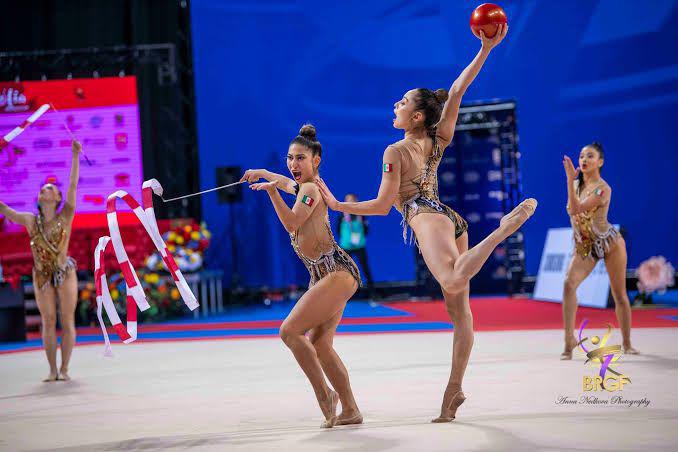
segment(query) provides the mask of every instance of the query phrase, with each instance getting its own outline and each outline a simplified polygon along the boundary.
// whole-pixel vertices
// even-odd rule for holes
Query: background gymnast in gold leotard
[[[4,215],[11,221],[25,226],[30,236],[30,244],[34,260],[33,281],[35,296],[41,316],[41,328],[43,343],[50,369],[48,376],[42,381],[71,380],[68,371],[72,351],[76,340],[75,319],[75,310],[77,302],[77,286],[76,263],[67,253],[76,203],[76,192],[79,176],[79,158],[82,148],[79,142],[73,140],[71,172],[65,201],[60,190],[55,184],[47,183],[41,189],[38,196],[38,215],[27,212],[17,212],[0,201],[0,213]],[[56,327],[57,299],[62,330],[61,345],[61,366],[57,369],[56,356],[57,344]],[[59,209],[63,201],[63,207]]]
[[[592,271],[599,259],[603,259],[610,279],[610,285],[615,304],[615,310],[621,331],[625,353],[635,354],[639,352],[631,346],[631,310],[626,288],[627,254],[625,240],[607,219],[611,199],[612,189],[601,176],[600,172],[604,162],[604,153],[602,144],[595,142],[584,147],[579,154],[579,166],[576,170],[570,158],[564,155],[563,163],[567,179],[568,198],[567,209],[574,233],[575,251],[567,272],[563,292],[563,318],[565,334],[565,348],[560,358],[565,360],[572,359],[572,351],[577,343],[574,333],[577,306],[576,291],[579,286]]]
[[[260,169],[246,171],[241,180],[248,180],[253,190],[266,190],[278,216],[290,236],[293,248],[310,273],[309,289],[298,301],[281,326],[279,335],[293,353],[298,363],[310,381],[325,419],[321,426],[327,428],[337,425],[356,424],[362,423],[363,419],[352,393],[347,369],[333,347],[333,339],[347,302],[360,285],[360,276],[356,265],[350,257],[335,241],[330,226],[327,206],[321,198],[318,188],[313,181],[317,177],[323,149],[316,138],[315,127],[305,124],[289,147],[287,155],[287,166],[294,179]],[[290,209],[280,195],[279,190],[296,195],[294,206]],[[340,399],[342,407],[342,413],[337,417],[334,412]],[[334,391],[328,385],[325,376],[331,381]],[[263,183],[252,183],[265,178]],[[310,332],[307,339],[305,332]]]

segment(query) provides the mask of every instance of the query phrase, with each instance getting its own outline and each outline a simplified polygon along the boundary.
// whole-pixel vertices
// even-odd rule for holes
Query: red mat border
[[[562,328],[562,305],[558,303],[542,302],[527,298],[484,297],[471,299],[470,304],[473,314],[475,331],[502,331],[556,329]],[[444,303],[438,300],[422,302],[407,301],[383,303],[384,306],[406,312],[401,316],[346,318],[342,319],[342,325],[373,325],[411,323],[450,322]],[[145,332],[203,331],[235,329],[278,328],[283,320],[272,320],[212,322],[207,319],[203,322],[184,323],[142,324],[138,326]],[[633,310],[633,328],[662,327],[678,327],[678,322],[664,317],[678,316],[678,308],[652,309]],[[585,319],[589,319],[589,328],[602,327],[609,323],[616,327],[617,323],[614,309],[602,309],[578,307],[576,326]],[[99,327],[80,327],[77,334],[87,335],[100,334]],[[40,339],[40,333],[29,333],[28,339]]]

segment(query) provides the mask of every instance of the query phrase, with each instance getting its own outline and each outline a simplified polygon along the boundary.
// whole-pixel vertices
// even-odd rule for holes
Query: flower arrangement
[[[138,313],[138,322],[150,321],[160,321],[184,315],[183,304],[180,294],[171,277],[143,269],[138,272],[139,279],[143,288],[150,306],[148,310]],[[80,324],[96,324],[96,295],[93,283],[88,282],[79,293],[79,301],[78,312]],[[109,277],[109,292],[116,309],[121,316],[127,309],[127,304],[124,279],[121,273],[117,272]]]
[[[95,287],[93,282],[87,282],[84,288],[79,290],[78,296],[77,315],[76,321],[80,325],[88,325],[93,326],[96,321],[96,311],[97,307],[96,302],[96,294]]]
[[[163,239],[167,245],[168,249],[173,256],[179,268],[183,272],[192,272],[200,270],[203,264],[205,250],[209,247],[211,235],[203,222],[199,225],[193,224],[177,227],[163,234]],[[164,269],[164,264],[159,253],[155,252],[146,258],[145,265],[148,270],[157,271]]]
[[[667,288],[675,285],[675,271],[672,265],[662,256],[654,256],[641,263],[636,272],[636,276],[638,280],[637,286],[640,294],[636,297],[637,302],[652,303],[652,293],[657,292],[661,294],[665,292]]]

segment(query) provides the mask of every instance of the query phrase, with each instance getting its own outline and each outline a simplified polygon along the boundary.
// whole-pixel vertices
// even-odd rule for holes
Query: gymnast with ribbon
[[[76,204],[76,193],[79,176],[79,169],[82,146],[78,141],[72,140],[72,159],[70,176],[65,200],[60,189],[54,183],[47,183],[41,187],[38,196],[38,213],[18,212],[0,201],[0,213],[13,222],[24,226],[29,234],[31,250],[34,258],[33,279],[35,297],[41,317],[41,327],[43,343],[50,369],[48,375],[43,381],[69,380],[69,364],[73,348],[76,341],[75,312],[77,301],[77,289],[76,262],[67,254]],[[56,354],[57,346],[56,323],[57,298],[58,302],[62,330],[61,345],[61,367],[57,369]],[[5,136],[0,144],[5,145],[19,133],[13,136]],[[26,121],[22,128],[33,123]]]
[[[287,165],[293,179],[261,169],[246,170],[240,182],[249,181],[251,190],[266,191],[281,222],[290,235],[292,246],[310,273],[309,289],[298,301],[280,327],[280,335],[311,383],[325,420],[320,427],[329,429],[335,425],[360,424],[364,420],[358,408],[350,386],[348,371],[333,347],[333,339],[347,302],[361,284],[359,272],[355,263],[345,251],[338,246],[331,231],[327,208],[314,181],[317,176],[322,154],[322,147],[316,136],[316,129],[311,125],[304,125],[290,144],[287,154]],[[297,196],[294,205],[291,210],[280,195],[279,190]],[[337,417],[335,413],[339,399],[342,406],[342,413]],[[336,392],[327,385],[326,375]],[[262,178],[267,182],[258,182]]]
[[[71,226],[75,211],[76,191],[79,175],[79,156],[83,157],[88,164],[92,165],[65,121],[63,126],[72,139],[73,160],[67,197],[62,210],[57,212],[63,198],[58,186],[50,183],[44,185],[39,193],[38,214],[17,212],[0,201],[0,212],[13,222],[24,225],[28,231],[35,262],[33,274],[36,300],[41,314],[43,340],[51,372],[44,381],[69,380],[68,366],[76,335],[74,316],[77,299],[77,281],[75,273],[76,262],[66,255],[71,232]],[[112,356],[109,337],[102,315],[105,309],[114,331],[123,342],[130,343],[137,339],[137,306],[142,312],[150,307],[135,271],[126,253],[118,225],[116,200],[120,199],[131,208],[154,243],[174,281],[182,298],[189,309],[196,310],[198,303],[159,232],[153,207],[153,193],[161,197],[164,189],[156,179],[144,181],[142,188],[142,206],[127,192],[120,189],[109,196],[105,205],[110,236],[101,237],[94,251],[97,315],[105,341],[105,356]],[[104,255],[109,242],[112,246],[125,281],[127,298],[127,325],[123,325],[109,294]],[[48,103],[41,106],[25,120],[0,139],[0,151],[4,151],[10,143],[49,110],[58,111],[54,105]],[[58,372],[56,365],[56,301],[58,297],[63,331],[62,340],[62,364]],[[218,187],[207,191],[162,201],[167,202],[198,195],[227,187]]]

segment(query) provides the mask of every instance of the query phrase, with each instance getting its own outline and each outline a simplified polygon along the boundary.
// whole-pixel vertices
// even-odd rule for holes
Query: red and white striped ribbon
[[[112,356],[112,352],[109,337],[103,321],[102,312],[102,306],[104,307],[114,330],[122,341],[125,343],[133,342],[137,336],[137,317],[136,304],[134,300],[131,296],[127,295],[127,328],[123,325],[111,298],[106,277],[104,254],[107,246],[110,241],[110,237],[106,236],[100,238],[97,246],[95,250],[95,278],[97,309],[97,315],[103,334],[105,342],[104,356]]]
[[[7,146],[9,142],[10,142],[19,135],[29,126],[42,116],[51,106],[48,104],[44,104],[37,110],[27,119],[23,123],[16,127],[2,138],[0,138],[0,149],[1,149]]]
[[[117,218],[116,199],[121,199],[131,208],[151,238],[171,274],[184,301],[191,311],[200,306],[169,251],[159,232],[153,208],[153,193],[162,197],[163,189],[159,182],[153,178],[144,182],[142,188],[142,195],[143,207],[130,195],[126,191],[119,190],[109,196],[107,202],[107,217],[110,236],[101,237],[95,252],[95,273],[97,296],[97,313],[106,344],[105,354],[111,356],[110,344],[101,314],[102,305],[106,311],[115,331],[123,342],[128,343],[136,340],[137,333],[136,314],[136,305],[142,312],[150,307],[140,282],[125,250],[120,233]],[[110,240],[112,244],[125,281],[127,297],[127,330],[123,327],[112,301],[108,288],[105,272],[103,255]]]

